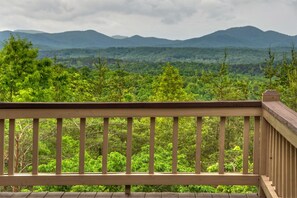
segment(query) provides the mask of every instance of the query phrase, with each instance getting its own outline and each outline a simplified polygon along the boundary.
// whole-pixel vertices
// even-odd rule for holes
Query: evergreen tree
[[[168,63],[167,64],[167,65],[163,67],[163,73],[157,77],[155,81],[153,83],[153,93],[152,100],[155,101],[185,101],[190,99],[190,97],[186,92],[184,88],[184,83],[182,78],[179,73],[178,69]]]
[[[36,71],[36,59],[38,55],[38,50],[33,47],[32,43],[24,39],[14,37],[16,36],[11,35],[9,39],[5,41],[3,49],[0,52],[0,67],[1,93],[0,100],[5,101],[15,101],[17,96],[22,93],[25,94],[25,90],[33,90],[32,84],[23,82],[31,82],[32,78],[32,74]]]

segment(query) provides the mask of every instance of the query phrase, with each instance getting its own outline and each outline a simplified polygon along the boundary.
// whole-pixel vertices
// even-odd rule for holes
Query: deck
[[[132,192],[130,196],[125,195],[123,192],[106,193],[96,192],[15,192],[17,193],[9,192],[3,192],[5,193],[0,193],[0,197],[4,197],[9,198],[9,197],[28,198],[38,197],[49,198],[100,198],[119,198],[123,197],[146,198],[172,198],[170,197],[177,198],[232,198],[257,198],[259,197],[255,194],[233,194],[223,193],[219,194],[203,193],[173,193],[169,192],[157,193],[153,192],[147,193],[137,192],[133,193]]]

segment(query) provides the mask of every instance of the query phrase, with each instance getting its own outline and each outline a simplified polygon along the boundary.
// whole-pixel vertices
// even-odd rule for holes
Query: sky
[[[7,30],[37,30],[54,33],[75,30],[87,30],[92,29],[109,36],[116,35],[121,35],[128,36],[139,35],[147,37],[156,37],[172,39],[185,39],[202,36],[213,32],[219,30],[250,25],[257,27],[265,31],[272,30],[291,35],[297,35],[297,0],[0,0],[0,31]]]

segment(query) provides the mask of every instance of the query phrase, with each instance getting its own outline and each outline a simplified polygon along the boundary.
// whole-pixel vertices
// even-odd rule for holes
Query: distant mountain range
[[[209,48],[227,48],[231,47],[236,48],[259,48],[290,47],[297,44],[297,36],[291,36],[273,31],[263,31],[255,27],[249,26],[237,27],[219,31],[200,37],[184,40],[173,40],[150,37],[142,37],[137,35],[130,37],[121,36],[117,35],[112,37],[100,33],[93,30],[81,31],[71,31],[59,33],[48,33],[32,30],[4,31],[0,32],[0,45],[9,38],[10,34],[17,35],[22,38],[26,38],[32,42],[37,47],[43,50],[71,49],[76,48],[82,49],[83,48],[90,48],[95,49],[99,48],[120,47],[186,47]]]

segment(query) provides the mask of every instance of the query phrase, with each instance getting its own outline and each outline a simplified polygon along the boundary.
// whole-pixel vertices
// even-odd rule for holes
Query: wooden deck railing
[[[297,113],[287,107],[279,101],[279,95],[275,92],[266,92],[263,97],[263,117],[261,139],[261,149],[262,153],[261,158],[260,184],[267,195],[271,197],[286,197],[293,198],[297,197],[297,124]]]
[[[0,185],[4,186],[11,185],[15,186],[34,185],[125,185],[128,193],[130,185],[173,185],[177,184],[184,185],[194,184],[201,185],[252,185],[259,186],[261,190],[261,196],[274,197],[280,196],[285,197],[297,197],[296,188],[296,180],[297,114],[283,105],[278,101],[267,101],[275,99],[273,93],[267,91],[262,101],[226,102],[163,103],[0,103]],[[230,117],[243,117],[244,122],[243,133],[243,165],[242,172],[234,173],[225,172],[224,161],[226,119]],[[219,167],[217,173],[207,173],[201,171],[201,162],[202,118],[206,116],[215,116],[220,118],[219,125],[219,152],[218,159]],[[125,172],[117,173],[112,173],[108,171],[109,127],[109,119],[115,117],[126,118],[127,122],[126,168]],[[179,117],[196,117],[196,144],[194,172],[186,173],[178,173],[178,157]],[[172,171],[168,173],[155,172],[154,165],[156,117],[171,117],[173,121],[172,132]],[[32,173],[14,173],[15,133],[15,124],[17,119],[32,119],[33,124],[32,151]],[[63,121],[67,118],[80,118],[79,171],[75,173],[62,173],[62,147]],[[133,118],[150,117],[149,158],[149,167],[147,172],[141,173],[132,172],[132,150]],[[91,173],[85,172],[86,121],[90,118],[103,118],[102,168],[102,172]],[[42,173],[38,171],[40,119],[48,119],[56,119],[56,173]],[[4,143],[5,125],[8,121],[8,162],[7,171],[4,165]],[[251,119],[254,126],[253,155],[249,156],[250,132]],[[249,157],[253,160],[253,169],[249,172]]]

